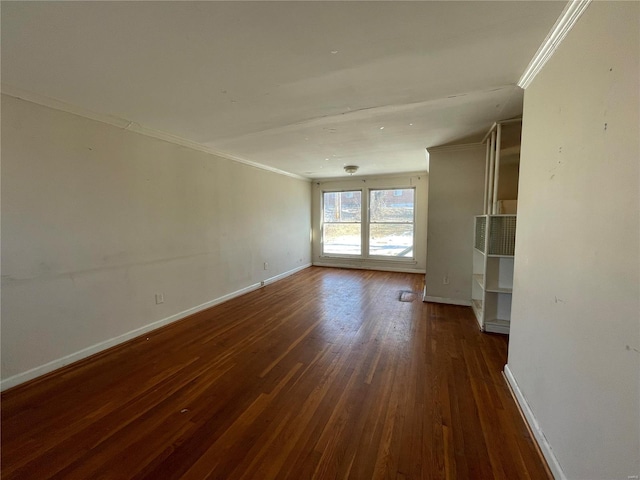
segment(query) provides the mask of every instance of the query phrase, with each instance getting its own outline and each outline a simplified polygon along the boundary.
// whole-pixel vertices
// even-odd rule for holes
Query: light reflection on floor
[[[407,344],[412,330],[412,316],[415,308],[413,302],[400,302],[401,291],[410,291],[415,287],[407,281],[406,277],[390,278],[385,285],[377,288],[371,288],[371,282],[379,281],[372,272],[361,271],[354,275],[354,270],[332,269],[321,279],[319,292],[315,292],[320,302],[322,320],[314,331],[314,335],[326,342],[342,344],[346,343],[355,344],[362,340],[377,342],[384,337],[386,347],[397,348]],[[387,343],[390,338],[396,341]]]

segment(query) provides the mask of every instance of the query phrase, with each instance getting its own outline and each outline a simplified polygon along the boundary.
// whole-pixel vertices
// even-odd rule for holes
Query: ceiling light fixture
[[[349,165],[344,167],[345,172],[351,175],[355,174],[359,168],[358,166],[354,165]]]

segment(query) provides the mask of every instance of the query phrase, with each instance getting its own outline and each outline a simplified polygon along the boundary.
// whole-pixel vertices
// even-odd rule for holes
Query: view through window
[[[323,192],[323,199],[322,251],[324,255],[335,255],[377,257],[391,257],[414,258],[414,216],[415,188],[395,189],[373,189],[361,191]],[[362,222],[363,200],[367,200],[369,215]]]
[[[362,211],[362,191],[349,191],[345,192],[323,192],[323,254],[361,255],[362,235],[361,215]]]
[[[414,188],[408,189],[370,190],[369,211],[369,255],[378,256],[413,257],[414,233]]]

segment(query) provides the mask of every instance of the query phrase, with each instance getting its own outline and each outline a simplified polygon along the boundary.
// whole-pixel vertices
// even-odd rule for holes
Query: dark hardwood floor
[[[421,292],[424,279],[421,275],[318,268],[312,267],[279,282],[230,301],[2,394],[2,479],[14,479],[334,479],[504,479],[549,478],[501,374],[506,359],[507,337],[479,333],[471,308],[422,303],[420,294],[413,302],[400,302],[401,291]]]

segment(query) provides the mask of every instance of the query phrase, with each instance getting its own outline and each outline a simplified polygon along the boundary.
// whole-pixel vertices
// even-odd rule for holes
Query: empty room
[[[1,1],[1,343],[1,475],[3,479],[502,479],[639,480],[640,466],[640,1],[264,1]]]

